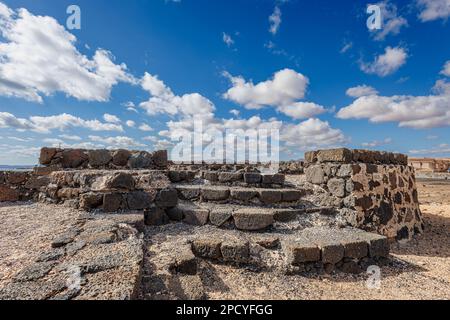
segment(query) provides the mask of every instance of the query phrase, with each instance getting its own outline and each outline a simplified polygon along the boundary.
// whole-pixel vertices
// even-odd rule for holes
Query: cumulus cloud
[[[417,96],[395,96],[389,97],[374,95],[361,97],[356,100],[350,105],[343,108],[337,113],[337,117],[343,119],[369,119],[372,123],[394,122],[398,122],[400,127],[409,127],[419,129],[450,126],[450,94],[443,94],[441,95]]]
[[[105,144],[110,148],[119,148],[140,147],[145,147],[145,144],[140,143],[136,141],[132,138],[124,136],[108,137],[103,137],[90,135],[89,139],[94,142],[99,142]]]
[[[57,92],[61,92],[78,100],[95,101],[108,101],[112,87],[119,82],[134,82],[133,77],[127,73],[127,68],[125,64],[116,65],[113,61],[114,59],[110,52],[101,49],[97,50],[91,60],[80,53],[75,46],[76,37],[70,33],[52,17],[34,15],[25,9],[12,10],[0,2],[0,30],[2,37],[0,44],[0,95],[10,97],[22,98],[30,101],[42,103],[44,96],[49,96]]]
[[[139,130],[149,132],[149,131],[153,131],[154,129],[150,126],[147,124],[143,124],[139,126]]]
[[[137,124],[133,121],[131,120],[127,120],[129,121],[126,121],[126,125],[129,127],[133,127]]]
[[[397,15],[397,7],[393,4],[388,1],[384,1],[376,4],[380,7],[383,20],[383,25],[381,30],[375,30],[377,29],[371,30],[374,40],[381,41],[385,39],[389,35],[395,35],[399,34],[402,27],[407,27],[408,23],[406,19],[402,17]]]
[[[419,14],[419,18],[422,22],[426,22],[435,20],[440,19],[447,19],[450,15],[450,0],[417,0],[417,4],[421,11]]]
[[[414,149],[409,151],[410,154],[415,155],[424,155],[426,156],[432,154],[450,154],[450,145],[446,143],[444,143],[439,145],[428,149]]]
[[[69,135],[63,134],[58,136],[62,139],[76,141],[81,141],[82,139],[82,138],[76,135]]]
[[[121,123],[121,121],[117,116],[109,114],[104,114],[104,116],[103,117],[106,122],[110,123],[114,123],[116,124]]]
[[[238,117],[240,115],[240,111],[236,109],[233,109],[229,111],[230,113],[231,114],[235,116],[236,117]]]
[[[124,131],[121,125],[109,123],[104,123],[95,119],[96,120],[86,120],[66,113],[58,115],[48,116],[31,116],[29,119],[19,118],[10,113],[4,112],[0,112],[0,128],[12,128],[21,131],[32,131],[42,133],[49,133],[53,130],[58,130],[63,131],[72,128],[83,128],[95,131]]]
[[[292,104],[284,106],[279,106],[278,110],[288,116],[294,119],[305,119],[313,117],[326,111],[324,107],[320,105],[314,103],[308,102],[297,102]]]
[[[374,95],[378,94],[378,91],[372,87],[370,86],[364,85],[360,85],[355,87],[349,88],[346,92],[346,93],[349,97],[358,98],[363,96]]]
[[[286,147],[294,147],[301,150],[307,150],[332,146],[337,146],[342,145],[348,142],[348,140],[341,130],[332,128],[329,123],[315,118],[312,118],[298,124],[289,124],[284,126],[281,134],[281,138],[285,143]]]
[[[274,12],[269,16],[269,21],[270,25],[269,32],[273,34],[274,35],[276,35],[280,27],[282,20],[282,13],[279,7],[277,6],[274,8]]]
[[[375,74],[381,77],[387,76],[393,73],[406,63],[408,55],[405,49],[400,47],[396,47],[394,48],[390,47],[386,47],[385,53],[378,56],[370,63],[360,62],[360,69],[364,72],[368,74]]]
[[[273,78],[256,84],[251,81],[246,81],[242,76],[232,76],[226,72],[223,74],[231,81],[232,86],[223,96],[224,98],[235,102],[244,106],[248,109],[260,109],[266,106],[279,106],[291,104],[297,100],[304,98],[309,79],[300,73],[298,73],[291,69],[285,69],[279,71],[274,74]]]

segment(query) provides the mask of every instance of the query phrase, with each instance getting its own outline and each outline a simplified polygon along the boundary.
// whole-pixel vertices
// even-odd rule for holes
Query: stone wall
[[[73,149],[43,148],[41,150],[39,161],[40,164],[47,167],[69,169],[158,169],[166,169],[168,164],[168,155],[166,150],[156,151],[151,153],[144,151],[112,150],[95,150]]]
[[[49,182],[48,178],[44,176],[39,176],[35,175],[31,172],[22,172],[4,171],[0,171],[0,202],[6,202],[25,201],[32,200],[37,191],[42,187],[48,184]]]
[[[311,183],[322,187],[325,192],[319,198],[323,205],[330,205],[338,208],[340,217],[348,224],[355,227],[385,235],[389,238],[399,240],[408,238],[423,231],[423,223],[419,205],[414,169],[407,165],[407,159],[405,155],[390,153],[359,150],[336,149],[334,150],[314,151],[306,155],[308,162],[306,172],[306,180]]]

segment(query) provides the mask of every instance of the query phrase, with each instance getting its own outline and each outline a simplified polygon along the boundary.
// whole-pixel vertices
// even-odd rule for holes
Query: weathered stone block
[[[276,203],[281,202],[282,198],[282,192],[281,192],[277,190],[263,190],[259,191],[259,198],[263,203],[268,204],[272,204]]]
[[[245,241],[241,240],[230,240],[222,243],[221,247],[221,251],[223,259],[223,261],[227,262],[238,263],[248,263],[250,256],[249,243]]]
[[[320,185],[326,183],[327,179],[326,179],[324,170],[323,169],[320,165],[314,165],[305,169],[306,179],[309,183]]]
[[[166,213],[170,220],[175,221],[182,221],[184,217],[183,211],[182,209],[178,207],[173,207],[175,208],[170,208],[166,210]]]
[[[230,182],[234,182],[239,181],[243,179],[243,177],[241,173],[227,172],[220,172],[218,175],[218,180],[221,182],[225,183]]]
[[[166,168],[168,163],[168,154],[167,150],[159,150],[154,152],[153,152],[152,156],[153,164],[160,168]]]
[[[123,167],[127,166],[129,158],[131,157],[131,152],[127,150],[121,149],[114,151],[113,155],[112,162],[115,166],[122,167]]]
[[[184,186],[182,187],[177,187],[177,190],[180,198],[184,200],[195,200],[201,197],[201,191],[200,187]]]
[[[216,187],[214,188],[203,188],[202,191],[202,196],[203,200],[210,201],[221,201],[226,200],[229,198],[230,194],[230,189],[228,188],[224,188]]]
[[[258,194],[258,192],[254,190],[244,189],[232,189],[230,194],[233,199],[240,201],[248,202],[249,201],[256,197]]]
[[[127,200],[128,208],[131,210],[141,210],[146,209],[151,207],[154,199],[153,198],[149,193],[142,191],[134,191],[136,192],[131,192],[127,194]]]
[[[176,189],[165,189],[160,191],[159,191],[156,197],[156,203],[159,207],[166,208],[174,207],[177,205],[178,201],[178,194]]]
[[[346,258],[351,258],[358,259],[363,258],[368,256],[368,244],[366,241],[356,240],[350,240],[348,241],[344,241],[343,244],[345,250],[344,254]]]
[[[370,241],[369,250],[370,257],[388,257],[389,255],[390,249],[389,240],[385,237],[381,237],[377,239],[373,239]]]
[[[308,163],[313,163],[317,161],[317,151],[311,151],[309,152],[305,152],[305,161]]]
[[[120,210],[122,206],[122,203],[123,199],[122,194],[118,193],[107,193],[109,194],[104,194],[103,201],[103,211],[106,212],[116,212]]]
[[[133,169],[138,169],[149,168],[152,166],[153,162],[153,158],[151,154],[147,152],[143,151],[141,152],[136,152],[131,155],[128,161],[128,166]]]
[[[275,221],[284,222],[288,222],[294,220],[301,214],[305,213],[305,211],[300,209],[274,209],[273,214],[274,219]]]
[[[221,227],[222,226],[232,218],[232,212],[233,214],[232,208],[228,208],[224,207],[225,208],[216,208],[212,209],[209,215],[209,219],[211,223],[212,224],[216,226]]]
[[[145,224],[148,226],[160,226],[169,223],[169,217],[168,217],[163,209],[156,206],[152,206],[151,208],[145,209],[144,214]]]
[[[344,256],[344,248],[345,247],[340,244],[329,243],[325,243],[323,244],[319,244],[320,250],[321,248],[322,258],[322,262],[324,263],[335,264],[343,260]]]
[[[0,202],[14,202],[19,200],[20,195],[18,191],[9,187],[4,185],[0,185]]]
[[[193,209],[183,209],[184,218],[183,221],[188,224],[193,225],[197,225],[202,226],[208,223],[209,215],[209,210],[205,209],[195,208],[191,208]]]
[[[124,172],[120,172],[115,174],[110,178],[106,180],[106,188],[109,189],[133,190],[135,186],[135,181],[132,175]]]
[[[337,197],[341,198],[345,197],[345,191],[346,183],[344,179],[338,178],[333,178],[329,180],[327,184],[329,190],[331,194]]]
[[[300,200],[303,195],[303,191],[299,190],[283,190],[282,193],[282,201],[285,202],[294,202]]]
[[[262,178],[261,179],[261,174],[257,173],[244,173],[244,182],[250,184],[257,184],[261,182]]]
[[[96,168],[108,165],[111,160],[112,160],[112,156],[108,150],[90,150],[88,153],[89,164],[92,168]]]
[[[309,262],[316,262],[320,261],[321,257],[321,253],[319,247],[306,241],[299,240],[301,241],[290,242],[285,245],[287,253],[288,261],[291,265],[300,265]]]
[[[285,175],[283,174],[274,174],[271,179],[272,180],[272,184],[276,184],[283,185],[285,182]]]
[[[350,163],[352,160],[352,153],[349,149],[342,148],[338,149],[322,150],[318,151],[317,156],[318,162],[333,162]]]
[[[80,208],[81,208],[85,210],[90,210],[98,207],[102,205],[103,198],[103,194],[93,193],[85,193],[80,196]]]
[[[85,150],[77,149],[68,149],[63,151],[62,156],[61,163],[64,169],[65,168],[78,168],[88,160],[88,157],[84,151]]]
[[[20,185],[26,182],[29,177],[29,174],[25,172],[10,172],[7,176],[7,180],[9,184],[18,185]]]
[[[210,181],[210,182],[214,182],[218,181],[218,173],[216,172],[204,172],[204,179]]]
[[[25,188],[29,189],[38,190],[43,187],[47,186],[51,181],[50,177],[46,176],[31,176],[27,181],[25,184]]]
[[[266,210],[261,208],[248,208],[246,209],[242,209],[238,210],[233,213],[234,222],[237,229],[249,231],[253,231],[262,230],[272,225],[274,221],[273,214],[270,210]]]
[[[50,164],[57,151],[57,149],[55,148],[49,148],[43,147],[40,152],[39,163],[43,165],[47,165]]]
[[[221,258],[222,257],[221,250],[221,242],[220,240],[210,239],[198,239],[193,241],[192,246],[192,250],[194,254],[198,257],[209,259],[214,259],[216,260]]]

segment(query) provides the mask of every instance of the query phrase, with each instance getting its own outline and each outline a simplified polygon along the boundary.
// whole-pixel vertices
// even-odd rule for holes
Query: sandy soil
[[[202,276],[210,298],[215,299],[358,299],[366,300],[371,299],[450,299],[450,183],[428,181],[418,183],[422,210],[424,214],[426,225],[426,232],[409,243],[392,245],[393,262],[381,269],[381,281],[379,289],[369,289],[367,285],[369,274],[354,275],[312,276],[308,277],[296,276],[288,276],[270,273],[255,273],[220,265],[208,266]]]

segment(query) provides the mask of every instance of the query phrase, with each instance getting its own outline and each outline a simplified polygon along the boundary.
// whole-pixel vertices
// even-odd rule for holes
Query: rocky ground
[[[16,298],[39,299],[51,298],[56,299],[72,298],[85,299],[120,299],[129,298],[162,299],[188,298],[199,299],[438,299],[450,299],[450,182],[434,181],[419,181],[418,185],[422,210],[426,221],[426,232],[412,241],[393,245],[391,249],[393,258],[389,264],[381,268],[381,279],[380,288],[367,288],[368,274],[352,275],[340,273],[329,275],[288,275],[277,270],[263,271],[250,268],[241,268],[200,260],[196,274],[189,275],[191,257],[183,242],[176,248],[164,244],[164,240],[179,236],[178,229],[158,236],[148,229],[143,240],[137,232],[142,226],[142,215],[106,215],[92,216],[73,209],[53,205],[25,203],[15,204],[0,204],[1,220],[0,231],[0,299]],[[177,268],[184,268],[183,276],[174,276],[165,271],[166,264],[174,264],[168,256],[172,256],[175,249],[187,264],[174,263]],[[146,257],[143,270],[139,267],[142,259],[142,240]],[[80,275],[78,287],[75,280],[74,273]],[[70,265],[79,265],[82,269],[72,270]],[[159,257],[168,257],[167,262]],[[141,284],[141,290],[136,289]]]

